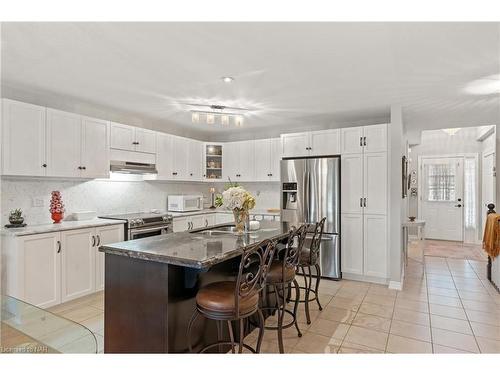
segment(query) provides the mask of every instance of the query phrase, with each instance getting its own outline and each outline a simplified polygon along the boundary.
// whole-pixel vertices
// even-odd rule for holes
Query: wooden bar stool
[[[233,331],[232,322],[237,320],[239,327],[238,353],[242,353],[243,346],[254,353],[259,353],[264,330],[264,318],[259,306],[259,298],[269,271],[274,255],[276,243],[270,240],[265,240],[243,252],[236,281],[222,281],[209,284],[201,288],[196,295],[196,309],[188,325],[187,336],[189,351],[192,352],[191,335],[192,326],[199,315],[217,322],[219,334],[217,342],[206,346],[199,352],[202,353],[212,348],[230,344],[232,353],[235,353],[235,340]],[[245,326],[243,320],[255,314],[259,317],[259,335],[255,349],[243,343]],[[223,322],[227,323],[230,341],[222,341],[221,326]]]
[[[277,312],[278,322],[276,326],[265,326],[265,329],[272,330],[277,330],[278,336],[279,349],[280,353],[284,353],[283,334],[283,330],[294,325],[300,338],[302,335],[297,322],[297,313],[298,303],[300,299],[300,288],[298,283],[295,279],[296,269],[298,265],[303,245],[306,237],[307,225],[303,225],[291,232],[286,245],[281,251],[278,249],[275,254],[275,259],[271,264],[267,277],[266,284],[267,291],[266,300],[268,300],[269,294],[274,294],[276,301],[275,307],[267,306],[262,308],[262,310],[268,310],[272,313]],[[292,283],[295,289],[296,297],[293,311],[286,309],[288,291],[290,290]],[[285,312],[292,317],[292,321],[284,325],[283,323]]]
[[[302,250],[298,265],[304,277],[305,286],[300,288],[305,290],[305,296],[304,300],[300,300],[301,303],[305,303],[305,308],[307,324],[311,324],[309,306],[309,302],[316,301],[321,312],[322,308],[318,294],[321,277],[321,269],[319,262],[320,248],[326,217],[324,217],[321,221],[316,223],[312,232],[312,237],[308,248],[304,246]],[[315,290],[312,289],[312,267],[315,267],[316,272],[315,279],[316,277]],[[310,293],[314,293],[314,297],[310,298]]]

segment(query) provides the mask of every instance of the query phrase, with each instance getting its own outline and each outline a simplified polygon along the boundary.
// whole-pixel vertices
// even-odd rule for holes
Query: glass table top
[[[97,353],[97,342],[93,333],[84,326],[12,297],[1,294],[1,306],[0,345],[0,353]]]

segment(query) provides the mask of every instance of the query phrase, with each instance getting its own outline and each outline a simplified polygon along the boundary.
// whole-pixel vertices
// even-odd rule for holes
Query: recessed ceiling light
[[[234,78],[229,76],[225,76],[220,79],[225,83],[232,83],[234,80]]]

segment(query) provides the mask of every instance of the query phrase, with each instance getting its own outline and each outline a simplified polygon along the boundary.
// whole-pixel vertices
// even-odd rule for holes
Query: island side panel
[[[154,262],[110,254],[105,254],[105,328],[104,349],[105,353],[168,353],[168,327],[167,320],[168,298],[168,264]]]

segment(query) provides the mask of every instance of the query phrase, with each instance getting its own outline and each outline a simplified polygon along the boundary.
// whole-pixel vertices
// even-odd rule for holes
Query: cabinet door
[[[363,154],[349,154],[347,155],[341,155],[341,212],[346,213],[362,213],[363,184]]]
[[[363,214],[341,214],[341,248],[342,272],[360,275],[363,275]]]
[[[237,179],[237,175],[239,171],[239,151],[238,146],[239,142],[231,142],[225,144],[223,148],[223,180],[227,181],[228,178],[234,181]]]
[[[89,294],[95,291],[95,269],[96,265],[95,254],[95,249],[93,245],[95,232],[94,228],[86,229],[66,231],[61,232],[61,301],[64,302]]]
[[[364,275],[369,276],[387,278],[387,253],[388,249],[387,238],[387,227],[386,222],[387,220],[385,215],[368,215],[364,214]]]
[[[294,157],[309,156],[309,133],[305,132],[301,133],[284,134],[281,136],[282,146],[282,157]]]
[[[234,222],[234,215],[231,213],[216,213],[215,222],[217,224],[223,224],[230,223]]]
[[[263,139],[261,140],[254,140],[254,147],[255,149],[254,154],[255,176],[255,181],[270,181],[272,172],[271,170],[272,166],[271,165],[271,139]]]
[[[135,128],[131,126],[115,123],[111,123],[110,128],[110,147],[116,149],[126,150],[131,151],[135,151]]]
[[[364,152],[376,152],[387,151],[387,124],[378,124],[380,125],[364,126],[364,144],[366,143]]]
[[[20,266],[23,277],[20,278],[20,290],[24,290],[24,295],[20,296],[22,300],[42,308],[46,308],[61,303],[61,258],[58,252],[60,243],[60,234],[58,233],[50,233],[19,237],[20,245],[19,249],[22,255],[20,258]]]
[[[250,141],[237,142],[239,151],[239,173],[238,180],[243,181],[254,181],[255,177],[255,164],[254,160],[255,156],[254,141],[250,139]]]
[[[362,141],[363,133],[363,127],[352,127],[348,128],[344,128],[340,129],[340,134],[341,154],[360,153],[363,151]]]
[[[216,224],[216,214],[214,213],[212,214],[205,215],[204,226],[204,227],[211,226]]]
[[[190,217],[191,226],[190,230],[197,229],[205,227],[205,216],[203,215],[194,215]]]
[[[364,212],[370,214],[387,214],[387,155],[384,151],[380,153],[364,153],[364,174],[363,178],[365,203]]]
[[[174,233],[187,231],[189,229],[190,225],[190,217],[179,217],[173,219],[173,231]]]
[[[82,161],[81,163],[84,168],[81,172],[81,177],[92,178],[108,178],[109,176],[110,163],[109,158],[109,125],[108,121],[84,117],[82,120]]]
[[[160,132],[157,136],[157,153],[156,164],[158,172],[158,176],[157,176],[159,180],[167,180],[173,178],[173,156],[174,152],[173,147],[173,141],[174,137]]]
[[[203,170],[202,157],[203,147],[203,143],[196,140],[191,140],[191,138],[188,142],[188,176],[190,180],[200,181],[202,178]]]
[[[172,161],[173,159],[172,175],[174,179],[183,180],[188,180],[189,150],[189,141],[187,138],[177,137],[173,137],[173,148]]]
[[[81,116],[71,113],[59,111],[47,108],[47,176],[58,177],[80,177],[81,173],[81,149],[82,139]]]
[[[110,225],[112,226],[99,227],[95,228],[96,241],[94,249],[95,249],[96,264],[95,269],[95,281],[96,291],[103,290],[105,285],[105,253],[98,251],[99,247],[105,245],[113,243],[122,242],[124,239],[124,225]]]
[[[135,128],[135,138],[136,146],[135,150],[140,152],[151,153],[156,153],[156,136],[157,136],[156,132],[151,130],[139,128]]]
[[[42,176],[46,175],[46,168],[43,166],[46,162],[46,150],[45,146],[46,132],[46,108],[38,106],[6,99],[3,99],[3,120],[2,131],[3,167],[2,174],[7,175]]]
[[[310,156],[327,156],[336,155],[340,154],[340,129],[331,129],[329,130],[317,131],[311,132],[311,145]]]
[[[271,159],[270,163],[271,167],[271,172],[270,181],[280,181],[280,164],[282,156],[281,155],[281,138],[274,138],[270,140],[271,145]],[[260,169],[257,163],[255,166],[256,170]],[[257,148],[255,152],[258,152]]]

